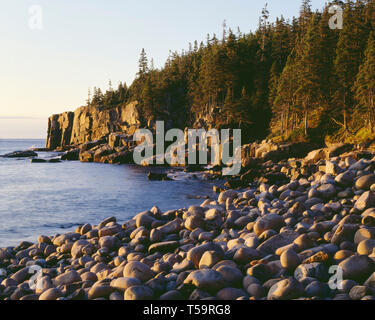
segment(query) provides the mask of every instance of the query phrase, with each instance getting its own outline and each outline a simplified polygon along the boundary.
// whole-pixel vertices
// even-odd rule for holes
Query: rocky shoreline
[[[184,209],[162,212],[156,207],[138,214],[131,220],[121,223],[113,216],[95,225],[81,225],[73,232],[48,236],[40,236],[37,243],[21,242],[18,247],[0,248],[0,299],[13,300],[290,300],[298,299],[353,300],[375,300],[375,158],[372,151],[361,150],[345,145],[311,151],[305,158],[284,160],[271,160],[278,153],[268,151],[255,155],[248,148],[249,156],[244,158],[246,165],[241,176],[227,181],[226,190],[216,188],[218,199],[206,199],[201,205]]]

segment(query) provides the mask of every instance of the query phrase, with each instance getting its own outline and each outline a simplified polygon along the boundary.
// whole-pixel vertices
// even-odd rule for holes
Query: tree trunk
[[[308,110],[306,106],[305,108],[305,113],[304,126],[305,134],[307,137],[308,133]]]

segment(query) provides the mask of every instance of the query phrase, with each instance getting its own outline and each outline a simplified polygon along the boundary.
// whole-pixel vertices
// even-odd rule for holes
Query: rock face
[[[306,156],[309,151],[313,150],[314,146],[303,143],[297,143],[277,144],[270,141],[265,140],[260,143],[253,143],[248,145],[244,145],[241,150],[242,154],[242,166],[247,167],[252,164],[253,159],[262,159],[265,161],[271,160],[276,161],[293,157],[302,157]]]
[[[72,129],[73,125],[74,113],[72,112],[64,112],[64,113],[51,116],[48,120],[48,130],[47,143],[46,147],[49,149],[55,149],[60,146],[64,146],[70,144]]]
[[[122,106],[108,110],[102,110],[96,107],[81,107],[73,112],[67,112],[57,115],[51,116],[48,121],[48,134],[46,148],[53,149],[70,145],[76,145],[98,140],[103,137],[115,132],[120,132],[132,134],[141,126],[141,118],[137,108],[137,102],[133,102],[125,106]]]

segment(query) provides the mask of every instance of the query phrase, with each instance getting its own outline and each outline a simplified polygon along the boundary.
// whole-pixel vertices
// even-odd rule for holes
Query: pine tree
[[[266,3],[264,8],[262,9],[262,13],[261,17],[259,21],[259,31],[261,35],[260,47],[261,51],[261,61],[263,62],[265,58],[265,54],[267,42],[268,40],[267,38],[269,25],[268,21],[269,17],[268,4]]]
[[[144,47],[141,52],[141,55],[139,61],[139,68],[138,77],[142,77],[143,76],[149,71],[148,68],[148,61],[146,53]]]
[[[90,106],[91,104],[91,90],[92,89],[88,88],[88,97],[86,101],[87,106]]]
[[[343,18],[345,22],[342,30],[340,30],[337,48],[336,58],[334,64],[336,81],[332,84],[336,87],[334,94],[334,103],[333,116],[337,116],[341,113],[339,120],[334,120],[338,123],[342,120],[342,125],[346,131],[349,129],[349,116],[353,111],[353,96],[351,90],[360,65],[362,61],[364,48],[365,48],[366,30],[363,25],[363,18],[361,12],[355,11],[355,7],[352,1],[348,0],[345,5]]]
[[[292,129],[294,129],[297,110],[296,109],[296,95],[297,87],[298,83],[297,78],[298,73],[295,54],[295,51],[292,51],[288,58],[286,65],[279,79],[278,83],[277,92],[273,103],[273,107],[272,111],[276,120],[280,125],[281,133],[284,134],[288,132],[290,128],[289,120],[291,116],[293,120]]]
[[[303,0],[302,3],[301,10],[300,8],[299,27],[300,35],[304,34],[306,31],[312,14],[311,7],[311,0]]]
[[[304,114],[304,132],[307,137],[308,133],[309,121],[309,117],[312,107],[317,105],[322,96],[320,82],[321,81],[320,76],[322,71],[320,61],[321,63],[320,57],[321,53],[317,44],[319,40],[318,27],[318,17],[314,14],[311,18],[306,30],[306,32],[301,41],[298,41],[296,49],[298,72],[298,81],[296,93],[297,100],[303,108]]]
[[[368,124],[372,134],[373,132],[374,119],[375,97],[375,31],[372,31],[369,37],[368,42],[367,48],[365,52],[365,58],[363,63],[360,67],[354,86],[355,97],[358,104],[358,108],[360,111],[364,110],[365,114],[364,118],[367,119]]]

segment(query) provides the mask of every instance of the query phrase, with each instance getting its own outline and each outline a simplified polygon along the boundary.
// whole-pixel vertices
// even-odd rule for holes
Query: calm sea
[[[32,163],[27,159],[9,159],[0,157],[0,247],[17,245],[22,240],[36,241],[39,235],[49,235],[68,232],[75,229],[77,225],[87,223],[96,224],[108,216],[116,216],[119,222],[123,222],[140,212],[147,210],[156,205],[163,210],[177,209],[200,204],[205,200],[192,199],[192,196],[213,196],[212,189],[212,183],[193,179],[180,181],[155,182],[147,180],[147,174],[150,169],[127,165],[113,165],[73,162],[51,163]],[[31,147],[44,147],[45,140],[0,140],[0,155],[17,150],[25,150]],[[57,155],[53,153],[38,152],[40,158],[50,158]]]

